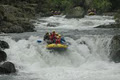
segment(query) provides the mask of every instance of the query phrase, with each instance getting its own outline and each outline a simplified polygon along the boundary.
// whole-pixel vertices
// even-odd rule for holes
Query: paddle
[[[41,40],[37,40],[37,43],[41,43],[43,41]]]

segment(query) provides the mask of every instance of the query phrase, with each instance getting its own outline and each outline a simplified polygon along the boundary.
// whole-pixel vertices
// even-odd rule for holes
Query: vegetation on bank
[[[115,19],[117,23],[120,23],[120,11],[119,9],[115,15]]]
[[[110,11],[111,7],[112,7],[112,3],[108,0],[48,0],[49,5],[52,10],[59,10],[64,12],[68,11],[72,8],[79,6],[85,9],[86,10],[90,9],[88,8],[93,8],[100,12]]]
[[[98,11],[96,12],[102,12],[100,13],[108,11],[111,7],[113,5],[108,1],[110,0],[93,0],[93,4],[92,2],[91,7],[92,7]]]
[[[111,11],[116,11],[120,9],[120,0],[110,0],[111,4],[112,4]]]
[[[99,12],[114,11],[111,9],[114,9],[119,8],[118,5],[120,1],[118,0],[113,0],[115,1],[111,0],[1,0],[0,3],[0,5],[8,5],[16,7],[23,10],[24,13],[25,14],[27,13],[25,12],[24,11],[26,11],[31,12],[29,11],[33,9],[31,8],[34,8],[36,13],[40,13],[41,12],[45,14],[45,12],[48,16],[48,12],[50,16],[50,11],[61,11],[63,14],[63,12],[66,13],[71,9],[75,7],[81,6],[79,7],[81,7],[87,11],[89,8],[93,8],[97,10]]]

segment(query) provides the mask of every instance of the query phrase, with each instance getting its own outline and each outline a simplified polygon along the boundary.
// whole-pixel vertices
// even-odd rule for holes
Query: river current
[[[102,29],[95,28],[96,26],[101,25],[107,25],[115,22],[112,16],[85,16],[85,18],[79,19],[69,19],[63,18],[66,16],[50,16],[52,17],[39,18],[34,24],[36,28],[35,28],[37,32],[30,32],[15,34],[17,33],[11,34],[5,34],[3,37],[1,33],[0,39],[5,41],[9,43],[10,47],[10,49],[6,49],[5,52],[7,53],[8,57],[7,61],[10,61],[14,63],[16,67],[17,71],[17,73],[16,74],[6,75],[2,75],[0,76],[0,80],[119,80],[120,72],[120,65],[119,63],[115,63],[109,60],[109,47],[111,40],[114,35],[120,34],[120,30],[112,28],[110,29],[106,29],[102,28]],[[54,30],[64,36],[66,40],[69,44],[67,51],[63,52],[59,52],[47,50],[46,48],[46,44],[43,40],[43,37],[46,32],[51,32]],[[37,40],[42,40],[42,42],[37,44]]]

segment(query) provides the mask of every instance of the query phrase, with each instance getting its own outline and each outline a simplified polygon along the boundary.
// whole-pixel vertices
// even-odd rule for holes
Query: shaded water
[[[120,30],[110,29],[95,29],[94,27],[98,25],[105,24],[113,23],[115,21],[111,18],[113,17],[105,16],[86,16],[85,18],[81,19],[65,19],[64,16],[51,16],[53,17],[43,18],[38,20],[36,24],[35,23],[37,32],[33,32],[17,34],[9,34],[5,37],[1,37],[1,39],[7,41],[10,45],[10,49],[6,49],[5,52],[7,53],[8,57],[8,61],[14,62],[18,71],[17,74],[8,75],[0,76],[1,80],[53,80],[119,80],[120,72],[120,68],[119,70],[120,65],[109,61],[109,47],[111,39],[114,35],[119,34],[120,34]],[[45,33],[46,32],[52,32],[50,31],[55,30],[65,36],[66,41],[70,43],[67,51],[61,53],[59,52],[50,51],[46,49],[46,44],[45,42],[39,43],[37,43],[37,39],[42,40]],[[51,27],[47,26],[47,24],[52,22],[58,23],[60,24],[55,27]]]

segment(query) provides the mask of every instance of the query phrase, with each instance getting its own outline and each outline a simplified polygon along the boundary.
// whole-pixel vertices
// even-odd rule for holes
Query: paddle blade
[[[38,44],[39,43],[43,42],[41,40],[37,40]]]

